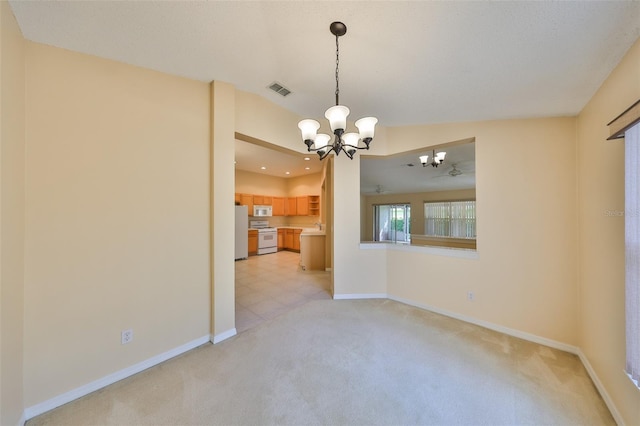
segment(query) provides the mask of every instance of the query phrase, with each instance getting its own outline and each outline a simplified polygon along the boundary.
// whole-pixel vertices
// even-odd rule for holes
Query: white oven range
[[[250,227],[258,230],[258,249],[257,254],[260,255],[272,253],[277,253],[277,229],[269,226],[269,222],[265,220],[259,220],[257,221],[250,221]]]

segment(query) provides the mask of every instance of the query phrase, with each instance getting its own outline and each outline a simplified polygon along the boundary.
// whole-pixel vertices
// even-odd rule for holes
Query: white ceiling
[[[335,75],[335,39],[328,28],[331,21],[341,20],[349,27],[346,35],[340,38],[340,101],[351,109],[351,118],[374,115],[382,126],[390,126],[529,117],[577,115],[640,34],[640,1],[365,1],[71,1],[9,1],[26,39],[203,81],[221,80],[262,96],[303,117],[322,119],[325,110],[334,103]],[[275,80],[293,92],[285,98],[266,89]]]
[[[302,154],[284,149],[279,147],[277,151],[271,148],[262,146],[236,139],[235,146],[235,169],[285,178],[290,178],[308,174],[317,173],[321,172],[323,164],[319,161],[317,153],[310,153]]]
[[[475,169],[475,142],[460,145],[435,148],[435,152],[446,152],[445,161],[437,167],[429,165],[423,167],[418,156],[429,155],[428,162],[431,163],[433,156],[433,149],[416,150],[406,153],[385,157],[363,156],[360,163],[361,193],[366,195],[426,192],[475,188],[476,184]],[[450,174],[454,166],[460,174]]]

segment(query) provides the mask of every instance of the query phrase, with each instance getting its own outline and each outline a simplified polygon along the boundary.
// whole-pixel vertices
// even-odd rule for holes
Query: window
[[[410,204],[389,204],[385,205],[374,205],[374,241],[393,242],[399,242],[406,243],[410,242]]]
[[[424,203],[425,225],[425,235],[429,236],[474,239],[476,238],[476,209],[475,207],[476,201],[467,201],[429,202]]]
[[[621,138],[625,138],[625,282],[625,294],[626,372],[636,386],[640,386],[640,171],[638,167],[640,160],[640,99],[608,124],[610,132],[609,140]]]
[[[625,277],[626,347],[626,372],[638,387],[640,376],[640,167],[640,123],[625,131],[625,266],[626,270]]]

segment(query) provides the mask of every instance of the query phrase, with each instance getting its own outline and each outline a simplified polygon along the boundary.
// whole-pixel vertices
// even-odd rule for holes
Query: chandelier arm
[[[331,151],[331,148],[323,153],[318,153],[319,155],[319,160],[321,161],[328,156],[328,155]]]
[[[344,149],[344,146],[342,150],[349,159],[353,160],[353,157],[356,151],[354,150],[352,150],[348,151]]]

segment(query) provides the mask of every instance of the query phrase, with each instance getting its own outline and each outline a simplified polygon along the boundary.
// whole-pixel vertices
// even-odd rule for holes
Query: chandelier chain
[[[335,73],[336,81],[336,88],[335,92],[336,100],[336,105],[339,105],[339,36],[336,35],[336,69]]]

